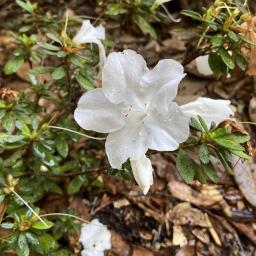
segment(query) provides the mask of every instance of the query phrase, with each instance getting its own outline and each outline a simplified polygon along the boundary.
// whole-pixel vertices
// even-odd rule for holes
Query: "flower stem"
[[[254,122],[245,121],[243,122],[239,122],[242,124],[247,124],[256,125],[256,123]]]
[[[40,221],[47,227],[48,227],[47,223],[39,216],[27,202],[17,193],[14,189],[10,188],[11,192],[20,200],[21,200],[28,209],[37,217],[39,221]]]
[[[39,215],[42,217],[57,216],[64,216],[76,219],[84,223],[89,223],[89,221],[87,221],[77,216],[71,214],[63,213],[50,213],[46,214]]]
[[[72,133],[77,134],[81,136],[86,137],[91,139],[100,140],[105,140],[106,138],[107,137],[101,138],[100,138],[92,136],[82,133],[66,128],[62,127],[54,126],[48,126],[48,128],[57,129],[67,131]]]

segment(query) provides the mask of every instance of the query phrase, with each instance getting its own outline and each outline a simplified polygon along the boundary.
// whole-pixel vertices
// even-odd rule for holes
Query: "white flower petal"
[[[167,111],[161,113],[157,111],[152,114],[149,118],[145,119],[145,126],[147,130],[148,138],[148,147],[155,150],[162,151],[171,151],[176,150],[179,146],[179,144],[183,142],[188,138],[189,134],[189,120],[184,114],[182,110],[178,107],[176,103],[170,103]]]
[[[123,163],[128,159],[136,160],[146,153],[147,149],[148,149],[147,144],[147,137],[145,133],[145,128],[140,124],[134,120],[134,122],[130,120],[130,121],[126,123],[126,126],[119,130],[115,132],[110,133],[107,137],[106,144],[105,144],[107,156],[111,166],[114,168],[120,169]]]
[[[80,30],[73,39],[74,42],[78,44],[89,43],[94,43],[98,45],[99,50],[100,62],[100,63],[101,68],[104,64],[106,59],[106,55],[104,46],[101,41],[103,39],[105,39],[105,28],[101,25],[95,27],[91,24],[89,20],[84,20],[83,22]]]
[[[95,27],[91,24],[90,20],[84,20],[82,24],[81,28],[78,33],[77,33],[73,39],[74,42],[78,44],[89,43],[94,43],[95,41],[95,39],[100,40],[105,39],[105,28],[101,25],[97,26],[99,27]]]
[[[137,183],[145,195],[146,195],[150,187],[153,183],[153,170],[150,159],[143,155],[140,159],[136,160],[131,160],[131,165],[134,177]]]
[[[216,100],[208,98],[203,98],[201,97],[196,100],[190,103],[181,106],[181,107],[184,112],[189,118],[193,117],[197,118],[198,114],[199,115],[203,118],[206,123],[209,128],[213,120],[217,125],[224,120],[234,115],[233,111],[230,108],[230,101],[228,100]]]
[[[172,1],[170,0],[157,0],[154,2],[158,5],[160,5],[167,2]]]
[[[203,75],[208,76],[213,75],[213,72],[209,65],[208,59],[209,61],[209,55],[203,55],[205,56],[201,56],[197,57],[195,61],[196,61],[196,66],[199,73]]]
[[[102,76],[102,86],[104,93],[109,100],[114,103],[126,102],[130,104],[140,106],[141,104],[140,85],[139,87],[140,80],[143,75],[148,69],[145,61],[142,56],[138,54],[132,50],[124,50],[122,53],[118,52],[110,53],[107,59],[103,69]]]
[[[74,114],[74,117],[76,121],[82,128],[87,130],[91,130],[103,133],[107,133],[115,131],[121,128],[125,125],[125,121],[123,116],[121,112],[116,105],[112,104],[104,95],[101,89],[96,89],[90,91],[86,93],[80,98],[79,102]]]
[[[170,59],[166,59],[158,62],[158,63],[153,69],[149,71],[143,76],[141,80],[141,84],[149,90],[148,94],[153,95],[153,102],[150,104],[153,104],[162,111],[166,111],[168,107],[170,101],[171,101],[177,96],[178,85],[185,75],[183,66],[176,61]]]
[[[88,224],[83,224],[81,229],[81,233],[79,241],[82,243],[84,250],[83,250],[81,255],[84,256],[104,256],[104,252],[105,250],[109,250],[111,247],[111,235],[110,231],[108,231],[107,227],[98,221],[98,219],[94,219]]]

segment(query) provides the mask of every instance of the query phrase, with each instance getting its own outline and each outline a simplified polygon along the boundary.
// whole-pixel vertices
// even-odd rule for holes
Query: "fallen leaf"
[[[181,226],[179,225],[174,225],[173,228],[173,245],[177,245],[181,247],[185,246],[188,242],[188,241],[183,231]]]
[[[168,219],[175,225],[185,225],[187,224],[193,226],[208,227],[209,225],[206,220],[204,213],[200,211],[200,210],[193,207],[191,207],[190,203],[184,202],[185,203],[180,203],[176,205],[170,213],[169,212]]]
[[[232,159],[232,163],[234,167],[233,166],[234,177],[237,183],[240,190],[248,202],[255,207],[256,207],[256,166],[252,159],[250,160],[242,162],[242,160],[237,157],[233,156]]]
[[[222,201],[222,197],[221,195],[217,197],[215,196],[217,195],[213,196],[205,195],[195,190],[188,185],[185,184],[181,182],[169,182],[168,187],[171,194],[176,198],[180,199],[180,200],[192,203],[196,205],[203,206],[213,206],[217,204]]]

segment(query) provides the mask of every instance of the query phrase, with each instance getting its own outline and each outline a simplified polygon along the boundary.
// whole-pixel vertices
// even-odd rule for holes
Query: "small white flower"
[[[137,183],[145,195],[146,195],[150,187],[153,183],[153,170],[150,159],[143,155],[140,159],[136,160],[131,160],[131,165],[134,177]]]
[[[105,250],[109,250],[111,247],[111,235],[110,231],[108,231],[107,227],[98,221],[98,219],[94,219],[88,224],[83,224],[81,229],[81,233],[79,241],[82,243],[84,249],[81,254],[81,256],[104,256],[104,252]]]
[[[176,96],[179,83],[184,76],[182,65],[175,61],[170,59],[162,60],[151,70],[148,69],[145,61],[142,56],[131,50],[126,50],[121,53],[111,53],[108,57],[102,73],[102,89],[96,89],[88,92],[82,96],[78,103],[78,106],[74,114],[75,119],[80,126],[85,129],[109,134],[106,141],[106,152],[110,163],[113,168],[121,168],[122,164],[128,159],[135,161],[140,159],[144,156],[148,149],[152,149],[162,151],[172,151],[177,149],[180,143],[185,141],[189,134],[188,118],[183,113],[180,107],[172,101]]]
[[[201,56],[197,57],[195,61],[196,61],[196,66],[199,73],[206,76],[209,76],[214,74],[211,68],[210,68],[208,60],[209,60],[209,55],[203,55],[205,56]]]
[[[81,29],[80,30],[75,36],[73,39],[73,41],[77,44],[94,43],[98,45],[99,49],[100,60],[100,64],[102,67],[106,59],[106,55],[104,47],[101,41],[105,39],[105,28],[101,25],[95,27],[91,24],[90,20],[84,20],[82,23]]]
[[[230,101],[228,100],[215,100],[208,98],[199,97],[198,99],[190,103],[181,106],[181,107],[184,112],[189,118],[192,117],[198,118],[196,117],[199,115],[203,118],[206,123],[209,128],[213,120],[217,125],[224,120],[234,115],[233,111],[230,108]]]

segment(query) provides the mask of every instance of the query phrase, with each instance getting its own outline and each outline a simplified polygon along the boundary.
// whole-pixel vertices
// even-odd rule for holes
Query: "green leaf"
[[[13,143],[21,141],[25,138],[24,137],[23,135],[6,135],[5,133],[5,136],[1,138],[1,135],[0,138],[0,144],[2,139],[3,139],[3,142],[8,143]]]
[[[180,149],[178,152],[176,162],[176,166],[179,173],[182,178],[185,182],[190,182],[194,179],[197,167],[196,163],[190,158],[184,150]]]
[[[60,44],[61,46],[62,44],[61,38],[60,40],[56,35],[55,35],[51,33],[46,33],[46,36],[52,40]]]
[[[76,75],[75,77],[77,81],[82,87],[88,91],[94,89],[95,87],[88,79],[80,74]]]
[[[183,15],[191,18],[197,20],[202,21],[202,17],[201,14],[195,11],[189,10],[182,10],[181,13]]]
[[[0,225],[2,228],[6,229],[10,229],[14,228],[14,223],[2,222]]]
[[[223,139],[225,139],[233,141],[237,143],[244,143],[250,140],[250,136],[248,135],[237,133],[233,133],[231,134],[227,134],[221,137]]]
[[[63,78],[63,76],[64,78],[66,74],[65,70],[66,69],[62,66],[57,68],[53,71],[52,76],[52,77],[54,80],[58,80]]]
[[[29,256],[29,248],[26,237],[24,233],[20,233],[18,239],[18,255],[23,256]]]
[[[80,190],[82,186],[84,186],[88,185],[89,182],[86,176],[87,175],[79,175],[77,176],[70,181],[68,185],[67,190],[68,195],[72,195],[76,193]]]
[[[20,55],[11,57],[4,66],[4,69],[3,70],[5,75],[10,75],[14,73],[23,65],[24,61],[24,57],[21,53]]]
[[[25,2],[20,0],[16,0],[16,2],[19,6],[27,11],[27,12],[32,13],[33,11],[33,5],[28,1],[27,0],[25,4]]]
[[[210,53],[209,56],[209,60],[208,58],[209,65],[212,70],[216,75],[220,75],[226,72],[225,64],[223,62],[221,57],[216,53]]]
[[[243,159],[250,160],[251,158],[249,155],[242,151],[233,150],[229,150],[232,154],[237,156]]]
[[[195,169],[196,173],[195,171],[195,176],[197,180],[201,183],[206,183],[207,177],[203,169],[198,166],[199,167]]]
[[[121,3],[116,3],[112,4],[109,4],[107,5],[106,14],[112,16],[116,16],[123,13],[127,12],[126,10]]]
[[[206,144],[202,144],[199,149],[199,157],[202,163],[206,164],[209,163],[209,153],[208,146]]]
[[[217,183],[219,180],[219,178],[215,169],[214,168],[214,167],[210,161],[208,164],[202,164],[202,166],[204,170],[204,171],[207,176],[212,182]]]
[[[231,42],[232,41],[235,43],[239,41],[240,39],[240,38],[236,33],[232,31],[228,31],[228,36],[230,40],[231,38]]]
[[[209,135],[211,139],[218,138],[222,137],[230,133],[228,131],[226,128],[222,127],[220,128],[219,128],[209,133]]]
[[[32,228],[40,230],[46,230],[51,228],[54,224],[53,222],[49,221],[43,221],[46,223],[44,223],[40,221],[36,221],[38,222],[35,222],[32,224]]]
[[[38,45],[45,49],[52,51],[58,51],[61,49],[59,48],[61,47],[50,44],[46,43],[38,42]]]
[[[33,143],[33,150],[34,154],[40,158],[44,164],[51,167],[55,166],[58,162],[57,163],[57,158],[52,154],[49,147],[47,148],[45,144],[44,145],[41,143]]]
[[[225,148],[239,151],[244,151],[244,148],[240,145],[237,143],[231,140],[227,139],[219,138],[215,138],[214,141],[215,142],[219,145]]]
[[[30,138],[31,138],[31,134],[32,135],[30,130],[28,126],[24,123],[23,122],[22,130],[22,134],[27,137]]]
[[[38,240],[37,236],[30,232],[26,232],[26,235],[25,233],[28,242],[32,245],[36,246],[39,245],[39,238]]]
[[[12,132],[13,131],[15,127],[15,123],[16,119],[12,112],[7,113],[3,118],[2,121],[2,125],[5,130],[9,132]]]
[[[0,109],[5,109],[6,108],[6,104],[5,101],[1,100],[0,101]]]
[[[219,47],[223,45],[223,36],[220,34],[216,35],[211,38],[211,44],[215,47]]]
[[[32,69],[29,71],[31,74],[35,74],[36,75],[50,73],[52,72],[54,68],[52,67],[48,67],[38,66],[40,67],[36,67]]]
[[[202,132],[204,131],[203,128],[200,123],[196,118],[192,117],[191,116],[190,122],[190,126],[199,131],[203,131]]]
[[[63,249],[53,252],[50,253],[49,256],[68,256],[72,254],[68,251],[64,249]]]
[[[235,67],[234,61],[232,57],[229,53],[225,48],[221,48],[219,51],[219,53],[221,57],[222,60],[229,69],[233,70]]]
[[[208,132],[209,130],[206,123],[205,122],[202,117],[198,115],[199,116],[197,116],[199,121],[205,132]]]
[[[236,54],[235,56],[235,60],[238,67],[243,71],[245,71],[247,67],[247,62],[245,58],[240,54]]]
[[[156,39],[157,37],[157,35],[154,29],[147,20],[143,19],[145,18],[139,15],[136,15],[135,18],[135,22],[139,27],[142,31],[143,33],[148,34],[150,35],[152,39]]]
[[[63,158],[67,157],[69,148],[68,145],[67,140],[63,137],[61,137],[57,139],[56,142],[56,147],[58,152]]]
[[[46,233],[47,234],[42,235],[39,239],[39,242],[40,248],[44,253],[45,256],[50,250],[58,248],[57,247],[57,243],[55,239],[50,235]]]

